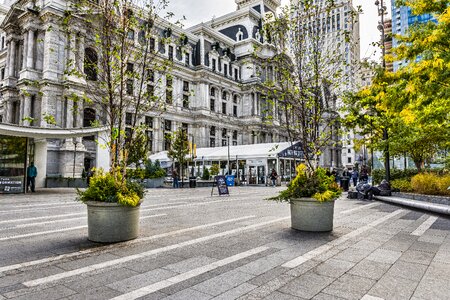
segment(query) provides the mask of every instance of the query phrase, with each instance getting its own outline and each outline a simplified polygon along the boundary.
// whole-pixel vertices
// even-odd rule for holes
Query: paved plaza
[[[84,205],[74,201],[74,190],[46,190],[30,195],[0,195],[0,299],[187,299],[191,300],[218,299],[450,299],[450,218],[383,203],[341,198],[336,202],[334,231],[330,233],[306,233],[290,229],[289,205],[263,201],[281,189],[266,187],[236,187],[231,189],[231,197],[210,196],[210,188],[184,189],[157,189],[148,191],[141,209],[141,234],[137,240],[110,245],[97,244],[87,241],[86,210]]]

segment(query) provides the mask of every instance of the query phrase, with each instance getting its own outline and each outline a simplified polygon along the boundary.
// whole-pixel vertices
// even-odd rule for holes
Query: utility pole
[[[378,9],[378,14],[381,20],[377,28],[381,31],[381,41],[380,46],[382,50],[382,66],[384,70],[386,70],[385,51],[385,45],[384,47],[385,40],[384,17],[387,8],[384,4],[383,0],[380,1],[376,0],[375,3]],[[383,129],[383,139],[386,143],[384,152],[385,158],[385,178],[389,183],[390,179],[390,162],[389,145],[389,141],[388,130],[385,126]]]

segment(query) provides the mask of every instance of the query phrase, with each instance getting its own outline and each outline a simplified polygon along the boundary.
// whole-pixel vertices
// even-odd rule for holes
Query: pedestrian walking
[[[178,173],[176,169],[174,169],[172,173],[173,183],[173,188],[179,188],[179,177]]]
[[[31,187],[31,192],[35,193],[35,179],[37,175],[37,169],[34,165],[34,162],[31,162],[27,169],[27,190],[28,192]]]
[[[276,186],[276,182],[278,175],[276,171],[274,170],[276,169],[272,169],[272,171],[270,177],[270,178],[272,182],[272,186],[274,187]]]
[[[353,171],[351,177],[353,181],[353,185],[356,187],[357,186],[357,182],[358,180],[359,174],[357,169],[356,169],[354,170]]]

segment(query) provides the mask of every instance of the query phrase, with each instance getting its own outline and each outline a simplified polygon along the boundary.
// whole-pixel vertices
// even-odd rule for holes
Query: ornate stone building
[[[170,95],[165,96],[171,102],[165,111],[155,111],[143,116],[139,123],[147,123],[152,153],[166,150],[168,144],[165,140],[165,133],[174,131],[181,127],[185,128],[198,147],[226,146],[228,138],[233,145],[287,141],[287,136],[279,128],[282,117],[276,104],[268,106],[259,92],[258,85],[266,76],[274,76],[266,70],[262,70],[253,54],[256,45],[261,46],[260,59],[274,55],[274,48],[259,34],[265,13],[274,13],[280,4],[280,0],[236,0],[237,10],[222,17],[185,29],[170,25],[174,37],[186,36],[186,51],[181,51],[177,45],[168,43],[154,49],[160,57],[174,61],[171,79],[165,78],[165,74],[156,74],[166,86],[154,87]],[[27,126],[64,128],[68,130],[90,126],[92,121],[104,118],[102,111],[95,107],[78,105],[79,114],[73,114],[73,103],[65,97],[72,93],[83,94],[90,79],[87,69],[85,78],[72,78],[64,74],[68,59],[78,65],[82,71],[85,60],[92,60],[97,54],[89,44],[86,28],[76,28],[77,34],[72,38],[67,38],[61,23],[68,0],[43,0],[39,2],[27,0],[20,0],[13,3],[5,3],[0,9],[2,15],[0,61],[1,96],[0,101],[0,122]],[[98,159],[95,141],[91,138],[64,139],[39,141],[46,147],[46,177],[79,177],[84,169],[94,165]],[[126,114],[124,123],[131,124],[131,114]],[[269,114],[273,120],[270,125],[263,121]],[[138,44],[138,33],[130,36]],[[55,125],[50,125],[49,118],[54,118]],[[156,44],[160,37],[155,35]],[[164,35],[164,27],[160,31]]]

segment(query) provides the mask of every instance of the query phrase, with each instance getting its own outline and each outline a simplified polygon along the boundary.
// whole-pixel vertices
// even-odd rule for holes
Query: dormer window
[[[236,39],[238,42],[243,40],[244,35],[242,31],[241,32],[241,28],[239,28],[237,33],[236,35]]]

